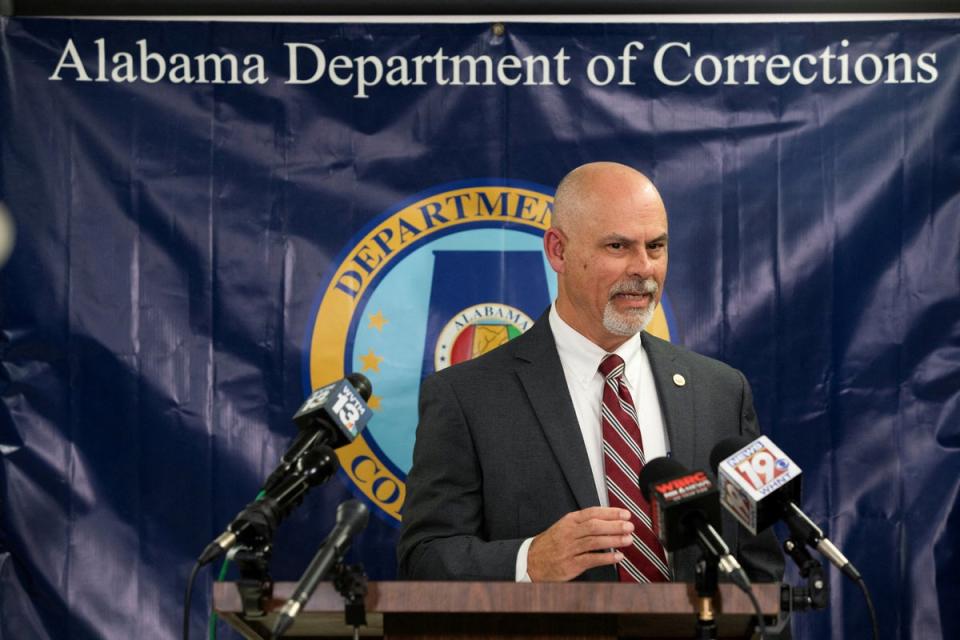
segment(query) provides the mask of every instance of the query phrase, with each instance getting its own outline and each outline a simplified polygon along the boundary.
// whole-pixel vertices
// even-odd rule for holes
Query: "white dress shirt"
[[[602,448],[603,440],[600,414],[603,388],[603,377],[599,372],[600,363],[608,353],[567,324],[559,315],[554,304],[549,312],[549,324],[554,337],[567,386],[579,424],[601,506],[609,506],[606,488]],[[625,363],[624,377],[637,411],[644,453],[647,460],[667,455],[669,449],[662,414],[648,357],[643,348],[639,332],[627,340],[613,352],[622,357]],[[533,538],[528,538],[520,548],[516,563],[516,581],[530,581],[526,570],[528,549]]]

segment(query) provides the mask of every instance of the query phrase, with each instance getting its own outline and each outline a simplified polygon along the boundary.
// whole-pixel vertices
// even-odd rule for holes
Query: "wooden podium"
[[[609,583],[415,582],[370,582],[366,600],[367,626],[359,628],[362,637],[381,637],[393,640],[434,639],[473,640],[503,638],[548,639],[693,638],[696,626],[696,595],[692,585],[677,583],[642,585]],[[233,582],[214,583],[214,609],[220,617],[249,639],[269,638],[279,610],[296,586],[288,582],[276,583],[264,617],[248,618],[243,615],[239,590]],[[285,637],[298,638],[353,638],[353,630],[344,624],[344,601],[329,583],[322,583]],[[723,583],[715,600],[720,638],[749,638],[754,610],[748,598],[733,585]],[[772,621],[780,612],[780,586],[776,584],[756,584],[753,588],[767,621]]]

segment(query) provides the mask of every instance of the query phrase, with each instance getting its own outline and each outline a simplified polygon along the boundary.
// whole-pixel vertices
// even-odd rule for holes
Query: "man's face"
[[[653,185],[636,173],[624,180],[624,176],[593,180],[580,198],[577,215],[564,222],[564,230],[559,232],[562,258],[557,265],[550,259],[559,277],[558,313],[574,328],[600,346],[608,350],[614,349],[648,324],[661,297],[667,269],[667,222],[665,209]]]

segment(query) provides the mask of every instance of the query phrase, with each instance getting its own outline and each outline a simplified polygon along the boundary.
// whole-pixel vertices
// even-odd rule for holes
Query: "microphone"
[[[349,500],[340,504],[337,509],[335,526],[316,554],[299,581],[291,597],[282,608],[274,628],[272,637],[276,640],[286,632],[303,606],[309,599],[319,584],[342,558],[349,546],[354,536],[366,526],[369,516],[369,512],[366,506],[358,500]]]
[[[304,452],[316,446],[323,445],[336,449],[352,442],[368,423],[372,413],[365,401],[370,397],[372,389],[369,379],[361,373],[355,372],[342,379],[321,387],[311,393],[292,418],[299,428],[299,432],[281,459],[280,463],[263,484],[263,490],[269,492],[287,475]]]
[[[339,460],[332,448],[324,445],[319,445],[304,452],[297,460],[285,478],[278,482],[261,498],[250,503],[237,514],[226,530],[207,546],[198,560],[199,566],[204,566],[223,553],[239,543],[252,548],[267,545],[280,522],[298,506],[309,489],[327,481],[339,469]]]
[[[202,567],[239,542],[249,547],[258,547],[268,543],[278,524],[299,504],[309,489],[328,480],[339,467],[339,461],[333,449],[351,443],[370,420],[372,412],[366,404],[372,389],[370,381],[362,373],[352,373],[345,378],[318,388],[304,402],[292,418],[301,430],[262,487],[262,498],[250,503],[236,516],[227,529],[205,548],[198,561]]]
[[[718,532],[721,511],[716,487],[703,471],[691,471],[675,460],[663,457],[648,462],[639,473],[639,485],[644,497],[652,506],[653,529],[667,550],[674,551],[696,544],[705,552],[718,560],[718,566],[742,590],[749,591],[751,587],[750,580]]]
[[[861,580],[860,573],[823,532],[799,507],[801,491],[801,469],[764,435],[752,441],[744,436],[726,438],[715,445],[710,456],[710,464],[717,474],[722,504],[752,535],[766,529],[781,519],[785,521],[794,537],[815,548],[847,576],[855,581]]]

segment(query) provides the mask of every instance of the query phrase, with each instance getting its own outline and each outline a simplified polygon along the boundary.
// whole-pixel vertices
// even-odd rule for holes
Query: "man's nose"
[[[654,262],[648,254],[645,247],[641,247],[640,249],[632,253],[630,262],[628,266],[628,274],[632,276],[637,276],[647,278],[652,276],[654,268]]]

